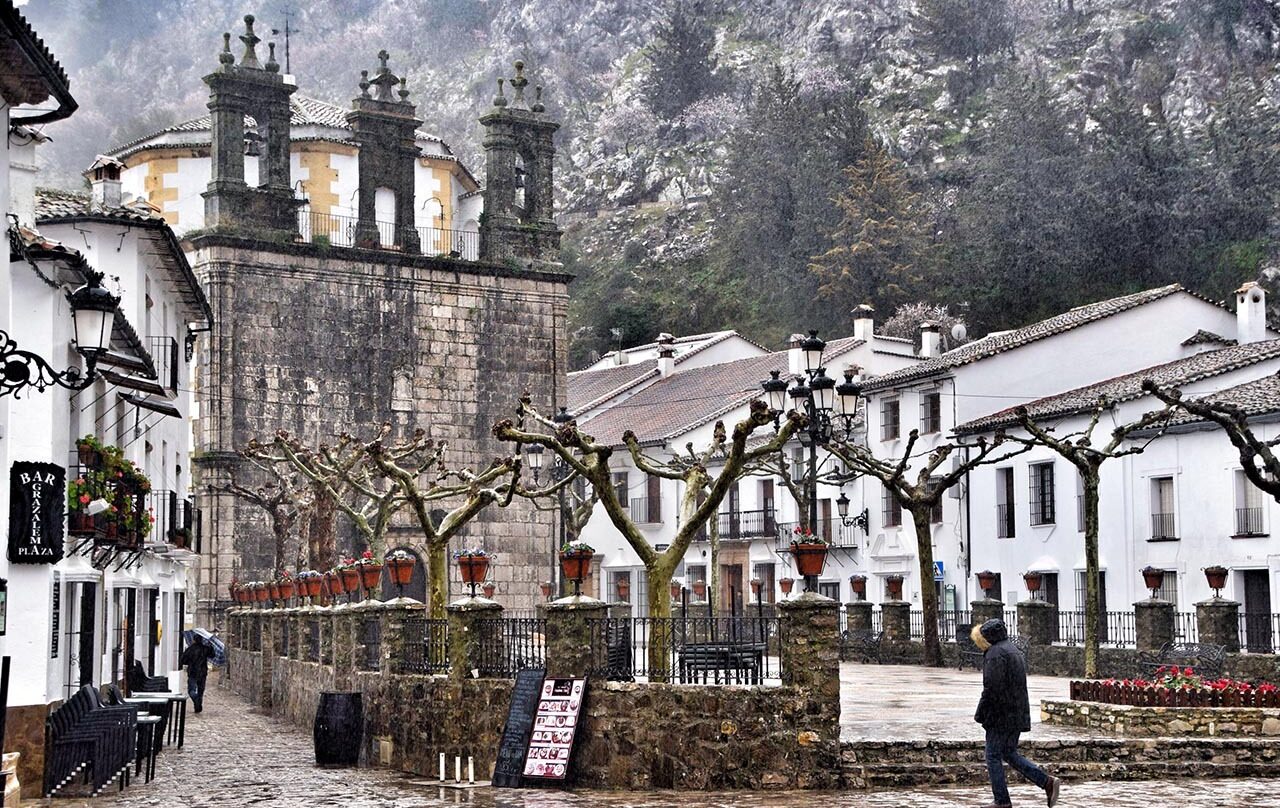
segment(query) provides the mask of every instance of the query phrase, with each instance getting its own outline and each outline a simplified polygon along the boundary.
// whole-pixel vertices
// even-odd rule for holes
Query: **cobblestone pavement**
[[[980,671],[913,666],[847,663],[841,664],[841,740],[938,739],[981,740],[983,729],[972,720],[982,687]],[[1032,710],[1032,731],[1026,738],[1049,739],[1084,737],[1083,733],[1074,729],[1040,724],[1038,704],[1041,698],[1066,698],[1069,694],[1069,679],[1029,675],[1028,686]]]
[[[818,793],[740,792],[715,794],[659,792],[645,794],[589,792],[478,790],[465,792],[441,789],[426,779],[378,769],[319,769],[314,766],[309,734],[250,710],[227,690],[211,688],[203,715],[189,717],[185,749],[166,749],[158,760],[157,779],[148,785],[137,782],[124,792],[88,801],[54,800],[55,808],[168,808],[172,806],[248,808],[349,806],[353,808],[439,808],[462,805],[478,808],[746,808],[971,808],[989,803],[990,793],[980,788],[957,788],[903,793]],[[1063,808],[1198,808],[1275,806],[1275,782],[1263,780],[1222,780],[1125,783],[1069,784],[1063,789]],[[1042,792],[1024,784],[1011,789],[1016,806],[1043,806]]]

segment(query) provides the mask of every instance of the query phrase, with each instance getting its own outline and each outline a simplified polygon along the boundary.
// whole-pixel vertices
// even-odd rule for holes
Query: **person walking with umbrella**
[[[1029,698],[1026,676],[1026,663],[1020,650],[1009,641],[1007,627],[1001,619],[991,619],[972,629],[971,638],[980,650],[984,651],[983,689],[974,719],[986,729],[985,758],[994,799],[987,808],[1012,808],[1004,768],[1006,762],[1030,781],[1046,791],[1048,808],[1054,808],[1059,798],[1060,780],[1048,774],[1017,751],[1020,734],[1031,730]]]
[[[190,637],[189,642],[180,659],[180,664],[187,668],[188,680],[188,692],[192,700],[195,714],[202,712],[203,698],[207,680],[209,661],[215,657],[215,650],[212,643],[207,638],[194,634]]]

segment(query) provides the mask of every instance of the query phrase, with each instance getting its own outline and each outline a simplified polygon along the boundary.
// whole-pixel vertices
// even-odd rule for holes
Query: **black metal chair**
[[[46,722],[47,749],[45,763],[45,796],[52,797],[83,775],[90,785],[94,796],[98,795],[112,782],[119,778],[122,789],[128,777],[128,771],[136,756],[138,709],[130,705],[110,706],[103,703],[97,690],[92,685],[85,685],[70,699],[50,714]]]

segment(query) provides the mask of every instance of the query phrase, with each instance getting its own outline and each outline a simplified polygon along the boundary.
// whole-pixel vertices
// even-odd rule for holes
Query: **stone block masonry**
[[[389,421],[400,434],[422,426],[433,439],[448,440],[450,466],[477,468],[510,451],[490,437],[492,423],[511,414],[520,395],[528,390],[535,404],[548,411],[565,396],[567,276],[562,273],[379,251],[292,244],[215,234],[193,237],[193,267],[207,290],[217,323],[200,360],[197,480],[205,543],[199,598],[203,620],[214,605],[224,605],[234,564],[241,579],[266,577],[273,563],[272,535],[263,512],[218,491],[240,461],[235,453],[252,439],[267,440],[282,428],[308,442],[320,443],[345,430],[359,435]],[[492,508],[467,527],[456,543],[480,545],[498,554],[491,575],[510,608],[533,608],[554,547],[553,517],[519,503],[504,510]],[[388,546],[424,550],[420,532],[406,511],[388,534]]]
[[[1142,707],[1060,699],[1056,700],[1041,700],[1042,719],[1045,723],[1083,728],[1109,735],[1139,737],[1256,737],[1280,739],[1280,709],[1250,708]]]

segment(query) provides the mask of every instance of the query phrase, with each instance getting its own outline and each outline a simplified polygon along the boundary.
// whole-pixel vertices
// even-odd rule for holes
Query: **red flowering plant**
[[[353,565],[359,566],[376,565],[380,565],[384,562],[381,558],[375,557],[374,553],[370,550],[365,550],[361,555],[359,559],[354,561]]]
[[[827,541],[821,536],[816,534],[808,525],[798,524],[793,528],[791,544],[827,544]]]
[[[1246,681],[1223,678],[1212,680],[1196,675],[1192,667],[1163,666],[1158,668],[1154,679],[1148,680],[1143,678],[1123,679],[1110,678],[1102,681],[1103,685],[1140,689],[1175,690],[1189,691],[1250,693],[1254,692],[1266,694],[1280,692],[1280,688],[1270,683],[1254,684]]]

